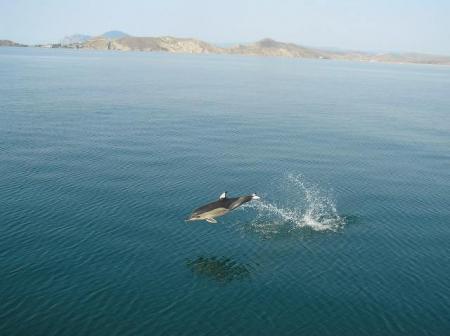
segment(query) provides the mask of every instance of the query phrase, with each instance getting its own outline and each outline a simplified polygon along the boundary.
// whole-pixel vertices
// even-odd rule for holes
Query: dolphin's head
[[[257,197],[256,193],[254,193],[251,195],[251,199],[254,200],[258,200],[262,198],[258,196]]]

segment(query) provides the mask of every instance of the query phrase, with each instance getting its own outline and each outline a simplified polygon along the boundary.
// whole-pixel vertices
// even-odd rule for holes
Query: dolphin
[[[195,209],[191,215],[186,221],[190,221],[205,220],[210,223],[218,223],[214,218],[222,216],[235,209],[243,204],[252,200],[258,200],[261,198],[254,193],[251,195],[243,196],[232,198],[227,198],[227,192],[223,192],[220,196],[218,200],[205,205]]]

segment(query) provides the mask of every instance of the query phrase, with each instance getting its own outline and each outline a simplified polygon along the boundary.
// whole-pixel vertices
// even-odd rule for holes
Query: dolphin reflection
[[[193,273],[210,278],[221,283],[227,283],[236,280],[241,280],[249,278],[251,269],[249,266],[235,261],[228,257],[204,257],[200,256],[194,260],[187,260],[186,264],[188,268],[190,268]]]

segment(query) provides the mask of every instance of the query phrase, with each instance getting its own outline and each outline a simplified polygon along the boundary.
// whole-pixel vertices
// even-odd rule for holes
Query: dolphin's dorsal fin
[[[227,192],[223,192],[219,197],[219,200],[222,200],[227,198]]]

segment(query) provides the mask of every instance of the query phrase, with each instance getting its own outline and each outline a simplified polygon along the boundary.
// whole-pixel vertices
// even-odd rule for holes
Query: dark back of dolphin
[[[240,196],[242,197],[228,198],[220,199],[214,202],[205,205],[194,210],[193,214],[198,213],[202,213],[210,211],[219,208],[223,208],[227,209],[232,210],[238,207],[244,203],[248,202],[252,200],[252,196]]]

